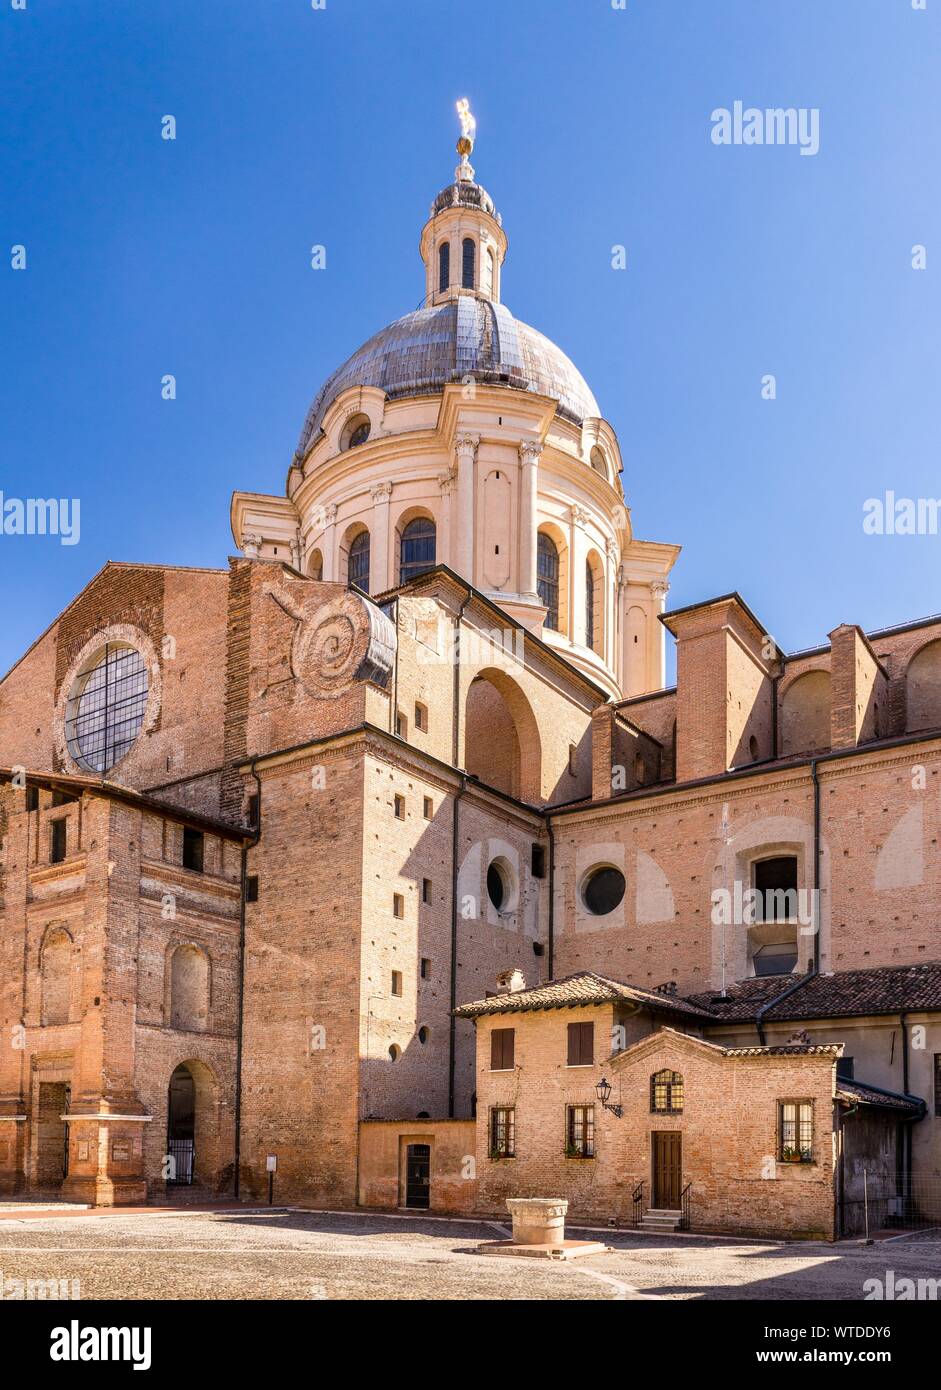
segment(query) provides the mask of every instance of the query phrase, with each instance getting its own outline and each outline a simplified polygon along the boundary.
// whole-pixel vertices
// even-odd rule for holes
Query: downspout
[[[812,758],[810,765],[810,773],[813,786],[813,897],[812,901],[813,905],[812,917],[814,938],[813,947],[812,974],[819,974],[820,962],[820,914],[819,909],[820,887],[820,785],[817,769],[819,760]]]
[[[261,831],[261,816],[262,792],[261,781],[256,770],[257,758],[252,761],[250,772],[255,780],[257,788],[257,806],[253,840],[250,845],[243,843],[241,854],[241,882],[240,887],[238,997],[236,1049],[234,1118],[235,1130],[234,1157],[235,1161],[234,1190],[235,1201],[240,1199],[241,1116],[244,999],[246,901],[248,858],[248,850],[259,842]]]
[[[767,1046],[764,1029],[764,1015],[771,1009],[793,994],[804,985],[811,978],[810,974],[805,974],[794,981],[779,994],[774,996],[758,1009],[755,1016],[755,1025],[761,1047]]]
[[[461,784],[452,801],[451,927],[450,936],[450,994],[449,1017],[448,1102],[448,1116],[453,1119],[455,1111],[456,1034],[457,1021],[453,1011],[457,1006],[458,878],[459,834],[459,805],[467,786],[467,773],[461,770]],[[460,650],[463,615],[472,597],[472,590],[468,587],[459,609],[455,624],[452,725],[452,764],[455,770],[459,768],[460,730]]]
[[[903,1210],[907,1212],[912,1199],[913,1161],[912,1124],[908,1123],[901,1129],[902,1136],[904,1164],[901,1179],[903,1190],[900,1194],[903,1204]],[[903,1086],[903,1093],[909,1096],[910,1074],[908,1022],[907,1012],[901,1011],[899,1016],[901,1035]]]
[[[396,646],[393,679],[393,689],[389,715],[389,734],[396,734],[397,730],[398,708],[398,683],[399,661],[398,641],[399,623],[399,600],[397,596],[394,600],[394,624],[396,635]]]
[[[551,816],[547,814],[546,823],[548,842],[548,881],[549,899],[548,903],[547,960],[547,978],[550,982],[554,977],[554,888],[555,844],[554,831],[551,820]]]

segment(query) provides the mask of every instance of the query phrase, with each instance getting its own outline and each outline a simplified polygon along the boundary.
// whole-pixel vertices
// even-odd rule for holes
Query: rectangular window
[[[490,1158],[494,1159],[515,1157],[515,1107],[493,1107],[490,1113]]]
[[[257,828],[259,815],[259,797],[257,793],[249,796],[248,801],[248,825]]]
[[[404,918],[404,897],[400,894],[393,894],[393,916],[400,919]]]
[[[426,980],[431,978],[431,962],[429,958],[421,958],[420,969],[421,978]]]
[[[253,903],[258,901],[259,891],[259,883],[257,875],[248,875],[246,878],[246,902]]]
[[[941,1117],[941,1054],[934,1054],[934,1074],[935,1114]]]
[[[594,1157],[594,1105],[569,1105],[567,1109],[566,1134],[566,1153],[568,1157],[589,1158]]]
[[[414,715],[415,728],[421,731],[427,731],[428,727],[428,711],[426,706],[416,701]]]
[[[545,877],[546,867],[546,855],[544,847],[534,843],[531,848],[531,873],[534,878],[541,879]]]
[[[491,1031],[491,1070],[510,1070],[514,1068],[515,1062],[515,1030],[511,1028],[498,1028]]]
[[[432,880],[423,877],[422,884],[422,902],[429,905],[432,901]]]
[[[781,1162],[813,1162],[813,1103],[808,1100],[779,1102],[779,1157]]]
[[[32,786],[27,786],[26,791],[26,810],[30,812],[38,810],[39,806],[39,791],[38,787]]]
[[[756,916],[758,921],[770,922],[799,920],[799,906],[797,888],[797,858],[793,856],[764,859],[753,864],[754,887],[756,891]]]
[[[425,819],[430,820],[433,816],[433,801],[431,797],[425,796],[423,800],[423,815]]]
[[[568,1043],[567,1066],[588,1066],[593,1065],[594,1024],[589,1022],[570,1023],[567,1027],[567,1037]]]
[[[50,862],[54,864],[65,861],[67,850],[67,822],[64,818],[51,822],[50,829],[51,833]]]
[[[394,797],[394,812],[396,819],[405,820],[405,797],[396,793]]]
[[[854,1076],[854,1058],[851,1056],[844,1056],[837,1059],[837,1079],[853,1080]]]
[[[183,835],[183,866],[195,872],[203,873],[204,861],[204,833],[184,826]]]
[[[398,737],[405,739],[408,733],[407,720],[403,713],[399,711],[396,716],[396,733]]]
[[[391,992],[393,996],[401,997],[403,992],[403,977],[401,971],[391,971]]]

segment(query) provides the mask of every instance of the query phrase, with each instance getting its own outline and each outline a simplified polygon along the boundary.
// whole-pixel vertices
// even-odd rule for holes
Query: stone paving
[[[435,1220],[429,1217],[263,1210],[71,1212],[46,1216],[23,1206],[0,1223],[0,1269],[3,1279],[80,1280],[82,1299],[89,1299],[494,1300],[745,1299],[863,1299],[865,1280],[893,1276],[941,1280],[941,1234],[877,1243],[873,1246],[716,1240],[706,1237],[603,1233],[614,1252],[569,1263],[483,1258],[473,1252],[477,1243],[504,1235],[496,1223]]]

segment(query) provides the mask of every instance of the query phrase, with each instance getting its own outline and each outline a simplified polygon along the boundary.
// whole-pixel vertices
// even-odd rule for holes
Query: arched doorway
[[[193,1076],[186,1064],[180,1064],[171,1075],[168,1091],[168,1110],[167,1153],[170,1160],[167,1180],[168,1186],[192,1185],[195,1167],[196,1086]]]

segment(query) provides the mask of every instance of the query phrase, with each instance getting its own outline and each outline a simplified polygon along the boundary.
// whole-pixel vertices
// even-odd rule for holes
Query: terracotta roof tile
[[[626,984],[589,972],[581,972],[531,989],[498,994],[481,1000],[466,1003],[454,1010],[455,1016],[469,1018],[497,1014],[521,1012],[609,1003],[613,1001],[624,1000],[639,1003],[665,1014],[708,1021],[710,1016],[707,1011],[677,996]]]

